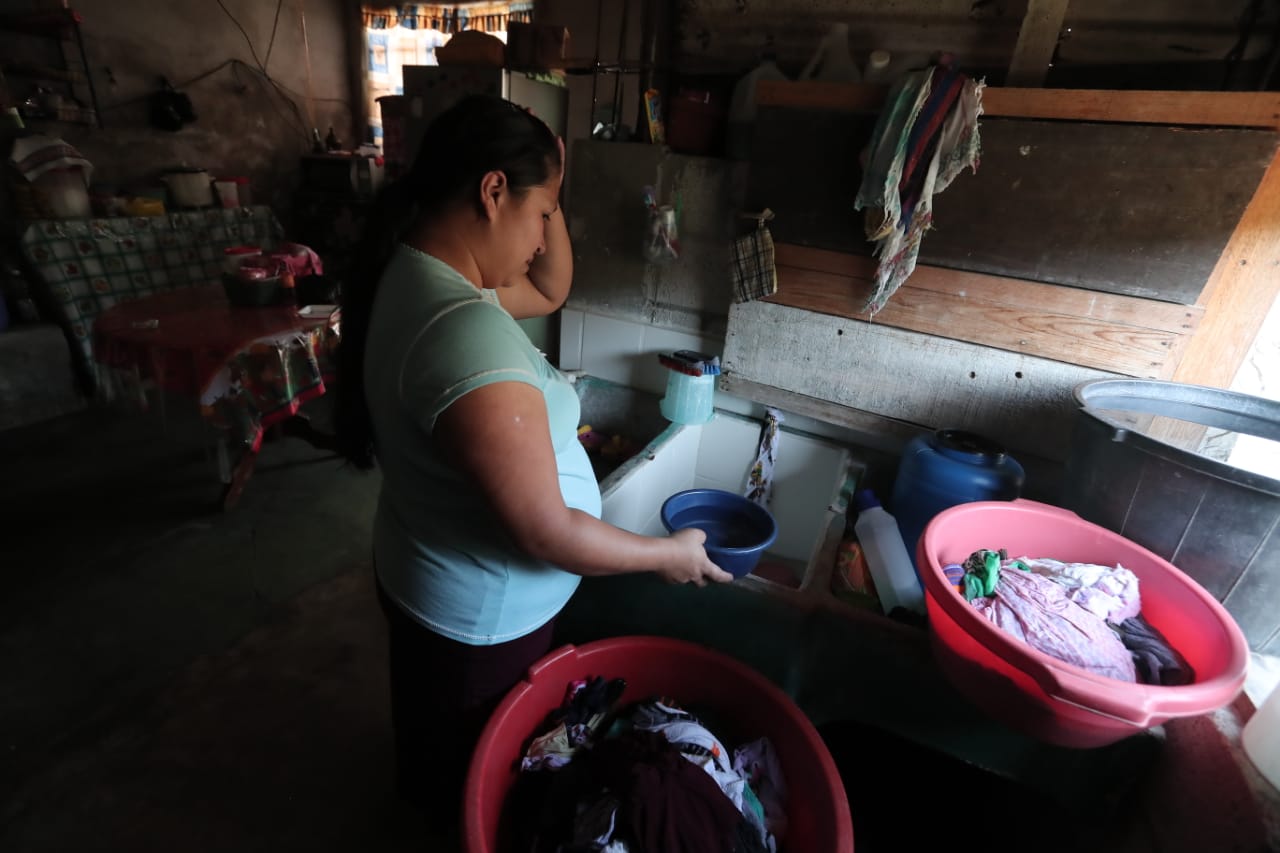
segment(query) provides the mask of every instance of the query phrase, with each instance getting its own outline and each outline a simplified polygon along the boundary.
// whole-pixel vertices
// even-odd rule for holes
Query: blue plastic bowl
[[[669,532],[692,527],[703,530],[706,534],[705,549],[713,563],[736,577],[743,577],[753,570],[765,550],[775,541],[778,531],[776,521],[769,511],[744,497],[724,490],[700,488],[683,491],[670,496],[661,507],[660,518]]]

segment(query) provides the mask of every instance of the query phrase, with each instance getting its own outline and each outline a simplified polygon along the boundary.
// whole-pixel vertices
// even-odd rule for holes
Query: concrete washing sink
[[[901,759],[922,755],[939,767],[972,769],[966,784],[1020,793],[1024,806],[1052,821],[1065,810],[1092,816],[1082,827],[1093,840],[1120,851],[1191,850],[1198,844],[1236,839],[1248,850],[1255,841],[1280,837],[1270,815],[1280,814],[1280,799],[1239,755],[1238,727],[1253,709],[1245,696],[1213,715],[1174,721],[1104,748],[1076,750],[1036,742],[989,719],[949,685],[932,658],[927,630],[842,601],[829,591],[837,547],[844,529],[842,496],[861,473],[855,449],[785,428],[778,449],[772,509],[781,529],[770,557],[783,571],[707,588],[667,585],[649,575],[587,578],[557,620],[556,641],[580,644],[607,637],[634,634],[667,636],[704,644],[748,663],[784,689],[830,740],[838,764],[860,774],[873,754],[866,741],[903,744]],[[687,427],[666,422],[658,411],[658,395],[587,375],[576,377],[584,424],[634,440],[642,449],[601,479],[604,519],[645,535],[664,535],[658,511],[667,496],[683,489],[706,485],[741,492],[759,440],[762,422],[719,410],[708,424]],[[857,775],[845,779],[849,793],[868,790]],[[876,812],[871,799],[854,813],[865,821]],[[1247,812],[1225,823],[1212,815]],[[1211,793],[1215,807],[1195,800]]]

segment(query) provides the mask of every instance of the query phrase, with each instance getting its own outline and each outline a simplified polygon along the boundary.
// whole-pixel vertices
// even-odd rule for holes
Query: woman
[[[381,466],[383,480],[374,528],[374,552],[380,600],[389,622],[393,716],[396,739],[400,790],[453,813],[470,751],[492,707],[550,647],[552,621],[583,577],[652,571],[673,584],[732,580],[706,558],[703,532],[691,528],[666,537],[641,537],[600,521],[601,497],[588,459],[576,436],[580,410],[575,390],[531,344],[515,320],[549,314],[564,304],[572,274],[571,247],[559,203],[564,145],[541,121],[503,99],[473,95],[442,114],[428,127],[411,172],[382,192],[370,217],[362,250],[344,298],[338,430],[345,455],[359,467]]]

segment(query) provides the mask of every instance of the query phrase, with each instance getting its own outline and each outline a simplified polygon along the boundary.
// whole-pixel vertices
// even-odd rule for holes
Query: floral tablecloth
[[[49,289],[49,300],[61,315],[57,318],[75,342],[72,352],[87,376],[93,377],[93,324],[102,313],[118,303],[161,292],[218,281],[225,247],[246,244],[272,248],[282,239],[282,230],[269,207],[260,207],[179,212],[157,217],[126,217],[35,221],[27,227],[20,242],[23,252],[42,280],[36,285]]]
[[[252,308],[230,306],[220,285],[185,288],[115,305],[102,314],[95,325],[91,349],[100,365],[100,386],[106,394],[127,393],[145,403],[145,384],[196,398],[204,418],[217,428],[229,431],[253,452],[257,451],[265,427],[296,412],[303,403],[326,392],[325,380],[333,376],[340,337],[340,315],[301,316],[293,305]]]

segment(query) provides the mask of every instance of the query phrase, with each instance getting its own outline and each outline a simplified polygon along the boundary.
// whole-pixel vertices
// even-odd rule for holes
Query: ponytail
[[[369,470],[375,466],[372,425],[364,393],[364,361],[372,310],[380,280],[403,233],[416,220],[418,203],[407,177],[387,184],[379,192],[367,213],[365,225],[342,288],[340,299],[342,312],[335,410],[335,428],[339,453],[358,469]]]

